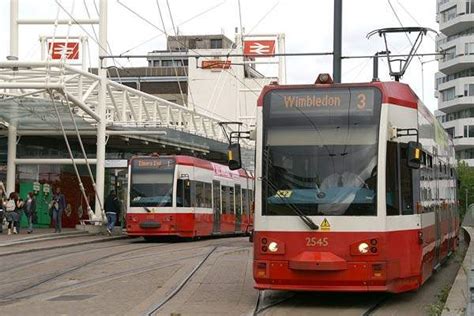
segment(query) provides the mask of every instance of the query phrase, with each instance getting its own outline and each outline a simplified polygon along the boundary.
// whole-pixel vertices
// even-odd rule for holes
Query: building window
[[[162,67],[182,67],[183,65],[183,60],[162,60],[161,63]]]
[[[441,16],[442,22],[446,22],[455,18],[457,14],[457,6],[456,6],[451,7],[451,8],[441,12]]]
[[[450,48],[445,50],[444,53],[445,53],[443,61],[445,62],[454,59],[456,56],[456,47],[452,47]]]
[[[467,42],[469,43],[465,43],[465,55],[474,55],[474,42]]]
[[[474,84],[465,84],[464,87],[464,96],[474,96]]]
[[[466,3],[466,14],[474,13],[474,0],[467,0]]]
[[[464,132],[463,136],[466,138],[473,138],[474,136],[474,125],[465,125],[464,128]]]
[[[441,91],[440,92],[442,96],[442,101],[449,101],[454,99],[455,97],[455,89],[454,87],[452,88]]]
[[[455,130],[455,128],[454,127],[446,129],[447,134],[451,136],[451,138],[454,138]]]
[[[211,39],[210,41],[211,49],[218,49],[223,47],[222,39]]]

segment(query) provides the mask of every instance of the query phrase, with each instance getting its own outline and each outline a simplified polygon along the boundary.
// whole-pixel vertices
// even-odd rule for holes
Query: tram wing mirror
[[[241,153],[240,144],[238,143],[232,143],[234,144],[230,144],[227,150],[228,166],[230,170],[236,170],[241,168],[242,167],[241,158]]]
[[[412,141],[408,143],[407,153],[408,167],[414,169],[418,169],[420,168],[422,153],[422,147],[420,143]]]

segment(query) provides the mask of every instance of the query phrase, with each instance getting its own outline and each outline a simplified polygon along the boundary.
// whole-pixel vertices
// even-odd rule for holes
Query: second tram
[[[158,236],[174,236],[191,238],[204,236],[230,234],[248,234],[252,229],[253,216],[251,210],[253,203],[253,175],[246,170],[230,171],[227,166],[192,157],[179,155],[173,156],[160,156],[154,155],[144,157],[133,157],[129,163],[129,188],[130,196],[127,209],[127,235],[132,236],[142,236],[146,239],[152,239]]]

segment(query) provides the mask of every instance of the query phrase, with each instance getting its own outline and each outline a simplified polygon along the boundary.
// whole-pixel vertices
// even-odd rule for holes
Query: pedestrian
[[[64,194],[61,193],[61,191],[60,187],[56,187],[56,192],[54,195],[52,199],[52,217],[55,224],[55,233],[60,233],[62,228],[62,214],[66,207],[66,202]]]
[[[32,233],[33,231],[33,222],[35,222],[36,212],[36,200],[33,192],[29,192],[24,207],[26,216],[27,216],[29,228],[28,226],[28,234]]]
[[[25,204],[24,200],[20,197],[19,197],[18,193],[16,193],[18,197],[17,205],[15,210],[16,216],[15,226],[17,234],[21,233],[20,232],[20,228],[21,218],[24,212],[24,208]]]
[[[0,233],[3,233],[3,226],[5,215],[5,208],[7,199],[6,198],[5,189],[3,184],[0,180]]]
[[[5,205],[6,219],[8,223],[8,235],[15,234],[19,233],[18,232],[17,230],[17,226],[16,222],[19,221],[18,215],[19,214],[15,211],[23,206],[22,205],[17,193],[15,192],[11,192],[7,201]]]
[[[120,203],[118,199],[114,190],[111,190],[105,201],[105,205],[104,206],[106,214],[107,220],[107,231],[110,236],[111,234],[116,222],[117,216],[120,212]]]

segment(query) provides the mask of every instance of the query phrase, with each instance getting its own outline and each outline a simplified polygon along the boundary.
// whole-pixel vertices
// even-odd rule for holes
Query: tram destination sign
[[[263,106],[270,106],[270,112],[271,118],[286,118],[304,115],[311,117],[322,116],[345,116],[349,115],[362,116],[371,116],[374,114],[375,94],[375,90],[371,88],[353,88],[349,89],[296,89],[274,90],[270,92],[269,99],[270,103]]]
[[[170,158],[136,158],[132,160],[132,168],[135,169],[154,169],[159,168],[161,169],[174,167],[174,160]]]

